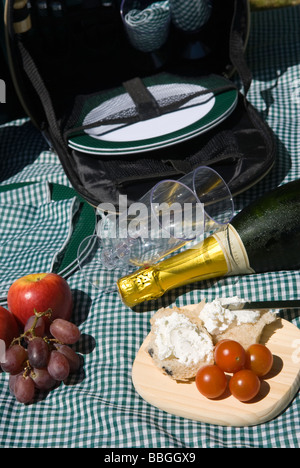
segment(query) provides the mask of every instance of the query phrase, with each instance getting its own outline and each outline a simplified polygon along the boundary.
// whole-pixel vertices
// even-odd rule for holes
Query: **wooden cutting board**
[[[138,352],[132,368],[132,379],[135,389],[144,400],[158,408],[172,414],[193,420],[224,426],[250,426],[260,424],[273,419],[285,409],[297,393],[300,383],[300,329],[288,321],[280,319],[265,327],[260,343],[266,344],[273,354],[274,360],[272,371],[262,382],[261,389],[258,395],[251,402],[243,403],[234,398],[228,390],[220,399],[212,400],[206,398],[197,390],[195,382],[185,383],[178,383],[162,373],[154,364],[146,350],[149,339],[149,334]]]

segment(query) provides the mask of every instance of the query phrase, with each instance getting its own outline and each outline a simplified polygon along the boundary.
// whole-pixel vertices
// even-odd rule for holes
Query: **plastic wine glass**
[[[162,47],[168,38],[170,25],[170,14],[169,1],[167,0],[162,1],[144,0],[122,0],[120,11],[126,33],[133,47],[142,52],[150,53],[155,51]]]
[[[137,202],[130,205],[126,211],[120,214],[114,212],[103,216],[98,224],[96,233],[83,241],[78,250],[78,263],[85,278],[98,289],[109,291],[119,277],[138,267],[153,264],[182,247],[202,238],[207,230],[218,229],[230,221],[233,215],[233,203],[230,191],[223,179],[213,170],[204,166],[178,180],[164,180],[158,183]]]
[[[171,19],[172,23],[178,30],[182,32],[183,54],[187,59],[197,59],[205,57],[210,52],[206,44],[200,38],[199,34],[208,22],[211,16],[213,7],[213,0],[170,0]]]

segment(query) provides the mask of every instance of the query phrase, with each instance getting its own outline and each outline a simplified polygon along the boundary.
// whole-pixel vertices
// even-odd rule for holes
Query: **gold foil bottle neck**
[[[163,292],[157,281],[156,277],[157,273],[155,267],[151,266],[140,270],[130,275],[124,277],[119,280],[117,284],[122,299],[124,303],[130,307],[133,307],[138,304],[144,301],[154,299],[161,296]]]
[[[129,307],[133,307],[142,302],[157,298],[161,296],[167,291],[173,288],[197,281],[225,275],[228,271],[227,262],[221,247],[217,240],[212,235],[196,246],[188,249],[161,262],[153,266],[141,269],[132,274],[119,279],[118,284],[119,291],[123,302]]]

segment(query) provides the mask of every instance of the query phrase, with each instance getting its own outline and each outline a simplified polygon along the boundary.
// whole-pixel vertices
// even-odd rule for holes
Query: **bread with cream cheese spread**
[[[174,307],[175,308],[163,308],[157,311],[150,320],[152,326],[150,334],[150,341],[147,348],[148,353],[152,358],[156,366],[160,368],[162,372],[176,380],[185,381],[194,378],[199,368],[204,365],[213,363],[213,344],[211,336],[203,326],[201,321],[193,311],[186,309]],[[159,323],[160,319],[165,318],[166,320],[175,313],[181,315],[187,318],[189,322],[193,325],[197,337],[203,341],[203,346],[205,346],[205,351],[201,354],[201,349],[199,349],[200,355],[196,362],[194,361],[188,363],[184,362],[180,362],[180,358],[176,355],[176,351],[171,352],[168,356],[161,358],[160,356],[158,340],[159,332]]]
[[[205,304],[204,300],[198,304],[194,304],[181,307],[165,308],[159,309],[152,317],[150,321],[151,325],[150,340],[147,349],[155,364],[162,372],[174,379],[180,381],[186,381],[195,377],[199,368],[205,365],[214,363],[213,356],[213,348],[216,343],[224,339],[229,339],[237,341],[246,349],[252,344],[260,342],[262,333],[265,326],[277,320],[277,315],[267,310],[263,310],[259,312],[259,316],[255,323],[247,323],[237,324],[237,321],[233,321],[225,331],[217,333],[209,333],[205,327],[204,322],[200,319],[199,315]],[[190,363],[180,362],[180,355],[175,353],[171,353],[167,356],[161,357],[160,354],[158,339],[160,333],[159,328],[160,319],[172,316],[175,313],[183,315],[194,327],[199,335],[203,338],[206,349],[202,356],[199,360]],[[170,338],[166,335],[166,342]]]
[[[236,320],[231,323],[225,331],[221,332],[214,333],[210,333],[212,337],[214,344],[224,339],[228,339],[237,341],[243,346],[245,350],[249,348],[249,346],[255,343],[259,343],[261,338],[262,333],[265,327],[278,319],[276,313],[271,312],[267,309],[258,311],[259,315],[258,320],[254,323],[246,323],[238,324]],[[183,308],[190,311],[192,310],[194,314],[199,316],[201,310],[203,309],[204,305],[203,300],[201,303],[190,306],[186,306]]]

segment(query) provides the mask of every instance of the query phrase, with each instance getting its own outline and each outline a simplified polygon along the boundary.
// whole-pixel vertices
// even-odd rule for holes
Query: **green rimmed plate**
[[[238,100],[238,92],[227,80],[221,77],[204,77],[196,80],[191,78],[185,79],[170,75],[159,75],[154,79],[145,79],[144,83],[157,100],[164,99],[170,99],[175,95],[183,95],[189,92],[194,93],[208,89],[208,93],[195,97],[175,111],[150,119],[131,124],[100,125],[86,130],[79,135],[73,136],[69,139],[69,146],[79,151],[94,154],[107,155],[137,153],[161,148],[185,141],[211,129],[227,118],[235,108]],[[116,108],[120,113],[133,105],[130,97],[122,88],[118,88],[113,92],[104,93],[88,98],[84,107],[82,116],[78,123],[78,126],[89,124],[110,116]],[[224,87],[222,93],[218,90]],[[213,93],[213,89],[219,91]]]

